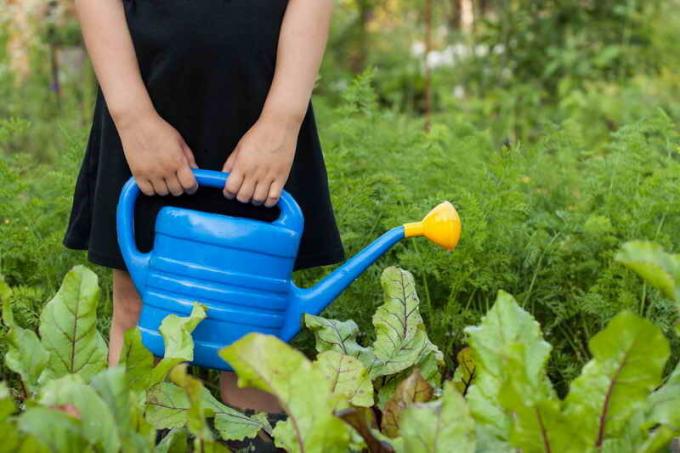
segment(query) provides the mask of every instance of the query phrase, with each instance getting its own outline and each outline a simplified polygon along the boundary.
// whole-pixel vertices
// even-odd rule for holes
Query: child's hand
[[[121,140],[125,156],[132,173],[141,191],[147,195],[168,195],[168,193],[178,196],[184,193],[194,193],[198,186],[190,168],[197,168],[192,152],[179,133],[155,112],[150,112],[145,114],[119,121],[116,124]]]
[[[241,139],[225,163],[223,170],[231,173],[223,192],[228,199],[235,198],[241,202],[246,203],[251,202],[256,205],[274,206],[278,201],[291,169],[296,149],[299,126],[289,125],[282,121],[260,118]]]

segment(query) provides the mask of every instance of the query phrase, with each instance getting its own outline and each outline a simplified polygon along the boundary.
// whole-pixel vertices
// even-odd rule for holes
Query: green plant
[[[187,451],[191,442],[194,451],[219,451],[225,447],[217,439],[242,439],[263,432],[273,436],[277,445],[292,452],[367,450],[373,452],[515,451],[530,452],[659,451],[680,433],[680,365],[664,380],[662,375],[670,357],[669,342],[657,326],[630,311],[622,311],[588,342],[591,356],[563,399],[558,396],[545,370],[552,347],[543,337],[539,323],[508,294],[502,291],[479,325],[465,329],[469,347],[458,354],[459,366],[452,379],[441,383],[442,354],[429,340],[421,316],[413,275],[395,267],[384,270],[381,280],[386,299],[374,314],[375,340],[368,346],[357,340],[358,326],[353,322],[306,316],[306,323],[315,335],[318,354],[314,362],[275,337],[251,333],[220,352],[239,375],[239,383],[275,394],[289,418],[272,428],[262,413],[249,417],[218,402],[198,379],[188,374],[185,362],[193,360],[192,332],[207,314],[197,303],[188,317],[168,316],[159,327],[165,342],[165,356],[157,364],[142,344],[139,329],[129,330],[118,366],[106,369],[106,345],[95,327],[99,290],[95,273],[78,266],[67,274],[59,291],[42,311],[38,334],[16,324],[10,302],[11,287],[0,284],[7,346],[5,365],[20,377],[10,389],[0,385],[0,426],[9,447],[35,451]],[[672,298],[678,297],[678,258],[649,243],[630,243],[623,248],[617,258]],[[157,430],[168,430],[157,446]],[[22,410],[18,412],[14,394],[19,398]]]
[[[276,442],[289,451],[346,451],[351,446],[348,431],[327,417],[334,413],[363,438],[363,447],[373,452],[515,451],[532,452],[659,451],[680,433],[680,364],[663,383],[663,372],[670,358],[669,342],[658,327],[630,311],[622,311],[588,342],[592,357],[571,384],[566,398],[559,398],[545,370],[552,347],[543,337],[539,323],[508,294],[502,291],[479,325],[465,329],[474,362],[440,389],[419,372],[430,367],[412,358],[415,352],[427,350],[427,338],[419,338],[418,302],[412,276],[401,269],[387,268],[381,277],[387,300],[374,317],[377,338],[370,348],[356,343],[357,324],[307,316],[307,324],[315,333],[319,355],[314,363],[273,337],[252,334],[225,349],[222,355],[236,369],[243,385],[251,385],[278,395],[290,417],[289,426],[275,428],[284,440]],[[637,243],[625,246],[619,257],[671,297],[677,297],[678,271],[677,257],[665,254],[655,246]],[[395,376],[398,382],[372,408],[367,394],[366,375],[370,376],[379,394],[386,389],[380,371],[396,355],[405,360]],[[401,351],[395,355],[379,351],[388,337],[391,352]],[[299,410],[306,405],[314,407],[314,414]],[[324,363],[332,359],[336,367],[326,367]],[[328,368],[336,372],[318,373]]]
[[[8,368],[19,376],[12,392],[4,382],[0,390],[0,427],[4,440],[3,451],[106,451],[186,451],[188,438],[193,443],[194,451],[221,451],[225,448],[218,440],[242,439],[255,436],[262,430],[271,433],[271,428],[262,413],[249,417],[217,401],[199,380],[187,374],[185,362],[193,360],[192,331],[205,316],[203,307],[196,304],[188,317],[168,316],[159,327],[165,342],[165,356],[155,365],[152,354],[142,346],[140,330],[134,329],[126,334],[125,345],[118,365],[107,369],[107,346],[96,328],[96,308],[100,297],[96,274],[79,265],[67,273],[57,294],[45,305],[40,319],[39,334],[20,326],[15,322],[9,296],[12,291],[4,282],[0,286],[3,303],[3,321],[7,330],[5,337],[8,347],[4,360]],[[170,430],[157,446],[157,430]],[[15,397],[21,402],[17,408]]]
[[[662,292],[665,297],[675,302],[677,308],[680,312],[680,255],[667,253],[660,245],[650,242],[635,241],[624,244],[615,259],[642,277],[648,284]],[[675,329],[680,335],[680,323]]]

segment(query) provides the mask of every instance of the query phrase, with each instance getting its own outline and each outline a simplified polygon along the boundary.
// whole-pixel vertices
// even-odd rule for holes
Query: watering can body
[[[409,225],[397,227],[387,232],[316,285],[306,289],[299,288],[292,282],[292,273],[303,229],[303,217],[300,208],[290,194],[284,192],[279,202],[280,217],[271,223],[170,206],[161,209],[156,220],[153,249],[147,254],[137,249],[134,237],[134,206],[140,191],[132,178],[123,188],[118,204],[117,223],[119,245],[131,276],[143,302],[139,323],[144,345],[156,356],[163,357],[164,345],[159,330],[160,324],[167,315],[188,316],[195,301],[206,307],[207,316],[194,331],[194,364],[214,369],[229,370],[229,365],[219,357],[218,351],[251,332],[274,335],[287,342],[300,330],[303,313],[317,314],[377,258],[409,232]],[[227,173],[205,170],[194,170],[199,186],[223,188],[227,177]],[[417,236],[417,226],[410,229]]]

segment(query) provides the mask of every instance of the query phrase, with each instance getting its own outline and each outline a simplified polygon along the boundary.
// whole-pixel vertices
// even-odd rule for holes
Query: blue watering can
[[[143,302],[139,323],[144,344],[156,356],[163,357],[164,345],[159,329],[162,320],[169,314],[188,315],[195,301],[206,306],[207,316],[192,333],[195,344],[194,364],[214,369],[231,370],[218,355],[219,350],[251,332],[274,335],[287,342],[301,329],[303,314],[318,314],[371,264],[403,237],[425,236],[446,249],[452,250],[459,240],[461,228],[459,216],[450,202],[441,203],[420,222],[410,223],[391,229],[311,288],[299,288],[292,282],[292,273],[303,228],[303,215],[298,205],[289,193],[284,192],[279,200],[280,216],[272,223],[170,206],[162,207],[156,219],[154,245],[150,253],[142,253],[137,249],[134,234],[134,207],[140,191],[132,177],[122,189],[117,212],[117,228],[119,244],[130,274]],[[193,170],[199,185],[222,189],[229,174],[207,170]]]

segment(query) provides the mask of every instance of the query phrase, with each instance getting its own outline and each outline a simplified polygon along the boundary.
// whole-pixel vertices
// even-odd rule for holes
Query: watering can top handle
[[[292,196],[286,191],[283,191],[277,205],[280,209],[280,216],[273,223],[295,229],[301,229],[303,225],[303,215],[299,206]],[[198,169],[194,169],[193,172],[199,186],[203,186],[220,189],[224,187],[229,176],[229,173],[211,170]],[[119,203],[119,212],[134,214],[134,205],[140,192],[138,187],[133,178],[130,179],[123,189]],[[132,223],[132,218],[124,220]]]
[[[294,228],[302,226],[303,216],[300,207],[294,199],[288,192],[284,190],[277,204],[280,209],[280,216],[274,223],[280,224]],[[230,173],[211,170],[194,169],[193,172],[199,185],[219,189],[224,188]]]

